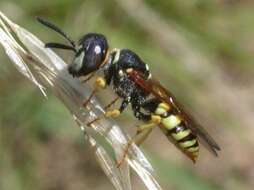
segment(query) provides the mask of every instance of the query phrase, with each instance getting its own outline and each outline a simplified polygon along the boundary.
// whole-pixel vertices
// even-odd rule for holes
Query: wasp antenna
[[[77,52],[75,48],[71,46],[66,45],[58,43],[46,43],[45,46],[47,48],[53,48],[62,49],[71,50],[75,52],[76,53]]]
[[[71,39],[67,34],[58,27],[52,23],[50,23],[50,22],[43,19],[39,17],[36,17],[37,21],[44,25],[45,26],[53,30],[61,35],[70,43],[73,48],[77,47],[76,46],[74,41],[72,40]]]

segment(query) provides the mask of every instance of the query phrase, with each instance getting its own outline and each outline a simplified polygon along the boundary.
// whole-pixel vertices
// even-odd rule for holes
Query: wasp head
[[[80,76],[84,76],[97,70],[105,60],[108,49],[108,44],[106,39],[103,35],[94,33],[90,33],[86,35],[79,41],[79,45],[73,61],[69,66],[68,69],[69,73],[76,77]]]
[[[58,27],[52,23],[43,19],[38,17],[37,19],[40,23],[56,32],[66,39],[69,43],[69,45],[67,45],[59,43],[46,43],[45,46],[47,48],[57,48],[62,49],[71,50],[76,53],[73,62],[68,66],[68,70],[70,74],[74,77],[83,76],[95,71],[101,66],[105,59],[107,54],[108,48],[108,44],[106,39],[104,35],[93,33],[89,33],[82,37],[79,42],[77,48],[75,42],[63,31]]]

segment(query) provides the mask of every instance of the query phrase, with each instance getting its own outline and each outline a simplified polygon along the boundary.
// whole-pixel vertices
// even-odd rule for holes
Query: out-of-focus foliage
[[[151,160],[165,189],[201,189],[205,190],[220,189],[253,189],[254,183],[254,130],[253,125],[254,61],[253,57],[254,47],[253,34],[254,2],[246,0],[241,1],[233,0],[173,0],[169,1],[161,0],[130,1],[119,0],[93,1],[83,0],[25,1],[1,0],[0,9],[12,19],[46,41],[62,41],[55,33],[43,27],[35,21],[35,16],[41,16],[57,24],[76,39],[88,32],[94,31],[106,34],[111,47],[130,48],[139,54],[145,62],[149,63],[153,74],[184,103],[215,138],[221,146],[222,150],[219,158],[215,158],[206,151],[202,151],[196,166],[188,160],[157,130],[149,137],[143,147]],[[113,189],[97,164],[89,147],[83,143],[79,130],[74,127],[75,123],[63,106],[54,98],[43,99],[39,91],[17,72],[3,52],[0,50],[0,105],[1,109],[0,120],[0,189],[6,190],[33,189]],[[130,112],[123,114],[119,120],[133,133],[137,124]],[[65,58],[67,62],[71,60],[71,54],[59,51],[60,55]]]

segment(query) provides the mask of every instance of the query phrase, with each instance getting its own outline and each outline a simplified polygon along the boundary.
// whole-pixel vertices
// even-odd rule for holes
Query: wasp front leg
[[[85,83],[86,83],[91,79],[94,77],[95,73],[93,73],[89,75],[89,76],[80,82]]]
[[[102,77],[97,77],[94,84],[94,88],[92,92],[88,98],[87,98],[83,104],[84,107],[86,107],[96,93],[99,89],[104,89],[106,86],[106,82],[104,78]]]

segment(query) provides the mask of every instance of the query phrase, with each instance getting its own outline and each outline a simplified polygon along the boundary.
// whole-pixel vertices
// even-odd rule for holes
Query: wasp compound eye
[[[74,76],[84,76],[99,69],[99,68],[104,61],[104,58],[105,60],[108,49],[108,44],[106,39],[103,35],[94,33],[90,33],[86,35],[79,41],[79,49],[75,56],[73,62],[69,67],[69,72]]]

